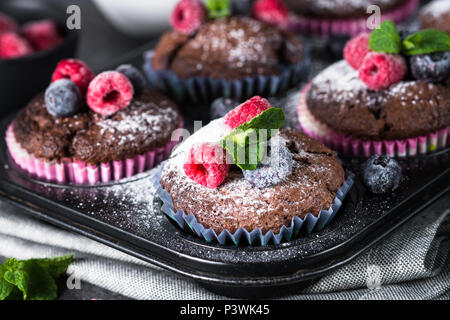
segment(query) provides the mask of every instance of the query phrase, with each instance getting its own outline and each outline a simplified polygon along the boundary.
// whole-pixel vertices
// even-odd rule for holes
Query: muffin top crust
[[[425,29],[428,28],[438,29],[446,32],[450,35],[450,1],[446,0],[435,0],[430,3],[424,7],[421,11],[420,16],[421,28]]]

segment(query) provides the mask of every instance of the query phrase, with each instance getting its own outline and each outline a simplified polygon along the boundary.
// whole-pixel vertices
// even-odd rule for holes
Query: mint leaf
[[[64,274],[67,270],[69,265],[72,263],[73,259],[73,255],[65,255],[58,257],[54,258],[38,259],[34,259],[28,260],[36,263],[46,271],[54,278],[57,278]]]
[[[445,51],[450,50],[450,37],[446,32],[438,30],[432,29],[426,29],[417,32],[409,36],[403,40],[402,45],[402,52],[406,55],[417,55],[430,53],[438,51]]]
[[[267,143],[273,135],[273,131],[277,131],[283,124],[285,119],[283,111],[278,108],[269,108],[261,113],[250,121],[243,124],[234,130],[222,140],[222,145],[233,157],[234,163],[242,169],[245,170],[255,170],[258,164],[262,159],[265,153]]]
[[[226,17],[231,15],[230,5],[230,1],[228,0],[208,0],[206,3],[206,7],[208,11],[208,17],[212,19],[214,19]]]
[[[395,25],[391,20],[387,20],[380,24],[380,27],[372,31],[369,37],[369,48],[373,51],[378,52],[382,52],[394,54],[400,53],[401,49],[401,39],[397,29]]]
[[[3,265],[0,265],[0,300],[4,300],[9,297],[15,288],[14,285],[11,284],[4,279],[4,274],[7,270],[6,269]]]

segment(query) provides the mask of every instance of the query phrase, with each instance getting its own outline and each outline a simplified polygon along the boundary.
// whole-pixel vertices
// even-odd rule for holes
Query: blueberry
[[[372,193],[381,194],[391,192],[395,190],[399,185],[402,178],[402,171],[400,166],[397,161],[387,156],[383,156],[375,155],[367,160],[363,167],[362,175],[363,183],[370,189]]]
[[[247,16],[251,15],[251,11],[252,5],[254,1],[252,0],[231,0],[231,11],[233,15],[240,15]]]
[[[450,74],[450,51],[446,51],[442,52],[436,52],[429,54],[411,56],[410,61],[411,71],[414,78],[418,80],[423,80],[434,83],[444,82],[449,78]]]
[[[60,79],[50,84],[45,93],[45,102],[47,110],[50,114],[56,117],[66,117],[71,116],[77,113],[81,109],[82,105],[82,101],[81,94],[79,89],[75,83],[68,79]]]
[[[243,170],[243,172],[245,179],[255,186],[261,189],[266,188],[281,182],[288,176],[291,174],[293,162],[292,155],[290,151],[280,139],[274,138],[269,145],[267,155],[259,165],[256,170]]]
[[[128,64],[124,64],[117,67],[116,70],[117,71],[123,74],[129,79],[132,84],[134,88],[135,96],[137,96],[141,94],[144,90],[145,89],[147,84],[145,78],[140,70],[139,70],[133,66]]]
[[[212,102],[211,107],[211,119],[215,119],[223,117],[230,111],[240,104],[240,102],[231,99],[225,98],[217,98]]]

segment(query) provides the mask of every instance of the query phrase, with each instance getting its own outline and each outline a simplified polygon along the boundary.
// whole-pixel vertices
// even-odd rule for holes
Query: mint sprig
[[[49,300],[56,299],[57,295],[57,286],[55,280],[67,271],[68,267],[72,261],[73,255],[66,255],[61,257],[41,259],[18,260],[14,258],[7,259],[3,265],[0,264],[0,300],[11,299],[36,300]]]
[[[212,19],[214,19],[226,17],[231,15],[230,1],[228,0],[207,0],[206,5],[206,7],[208,11],[208,17]]]
[[[409,36],[402,41],[395,25],[390,19],[380,24],[379,28],[372,31],[369,37],[369,48],[375,52],[381,52],[393,54],[399,54],[401,53],[408,56],[426,54],[441,51],[445,51],[450,50],[450,37],[443,31],[432,29],[421,30]]]
[[[243,170],[255,170],[265,154],[267,143],[275,132],[282,126],[285,120],[284,113],[280,108],[269,108],[261,113],[250,121],[243,124],[235,129],[222,140],[222,145],[232,156],[235,164]]]

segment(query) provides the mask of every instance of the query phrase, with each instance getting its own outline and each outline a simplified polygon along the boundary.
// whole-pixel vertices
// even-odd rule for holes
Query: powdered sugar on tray
[[[446,13],[446,12],[450,11],[450,0],[435,0],[430,3],[423,8],[423,12],[424,14],[428,14],[434,17],[439,17]]]

